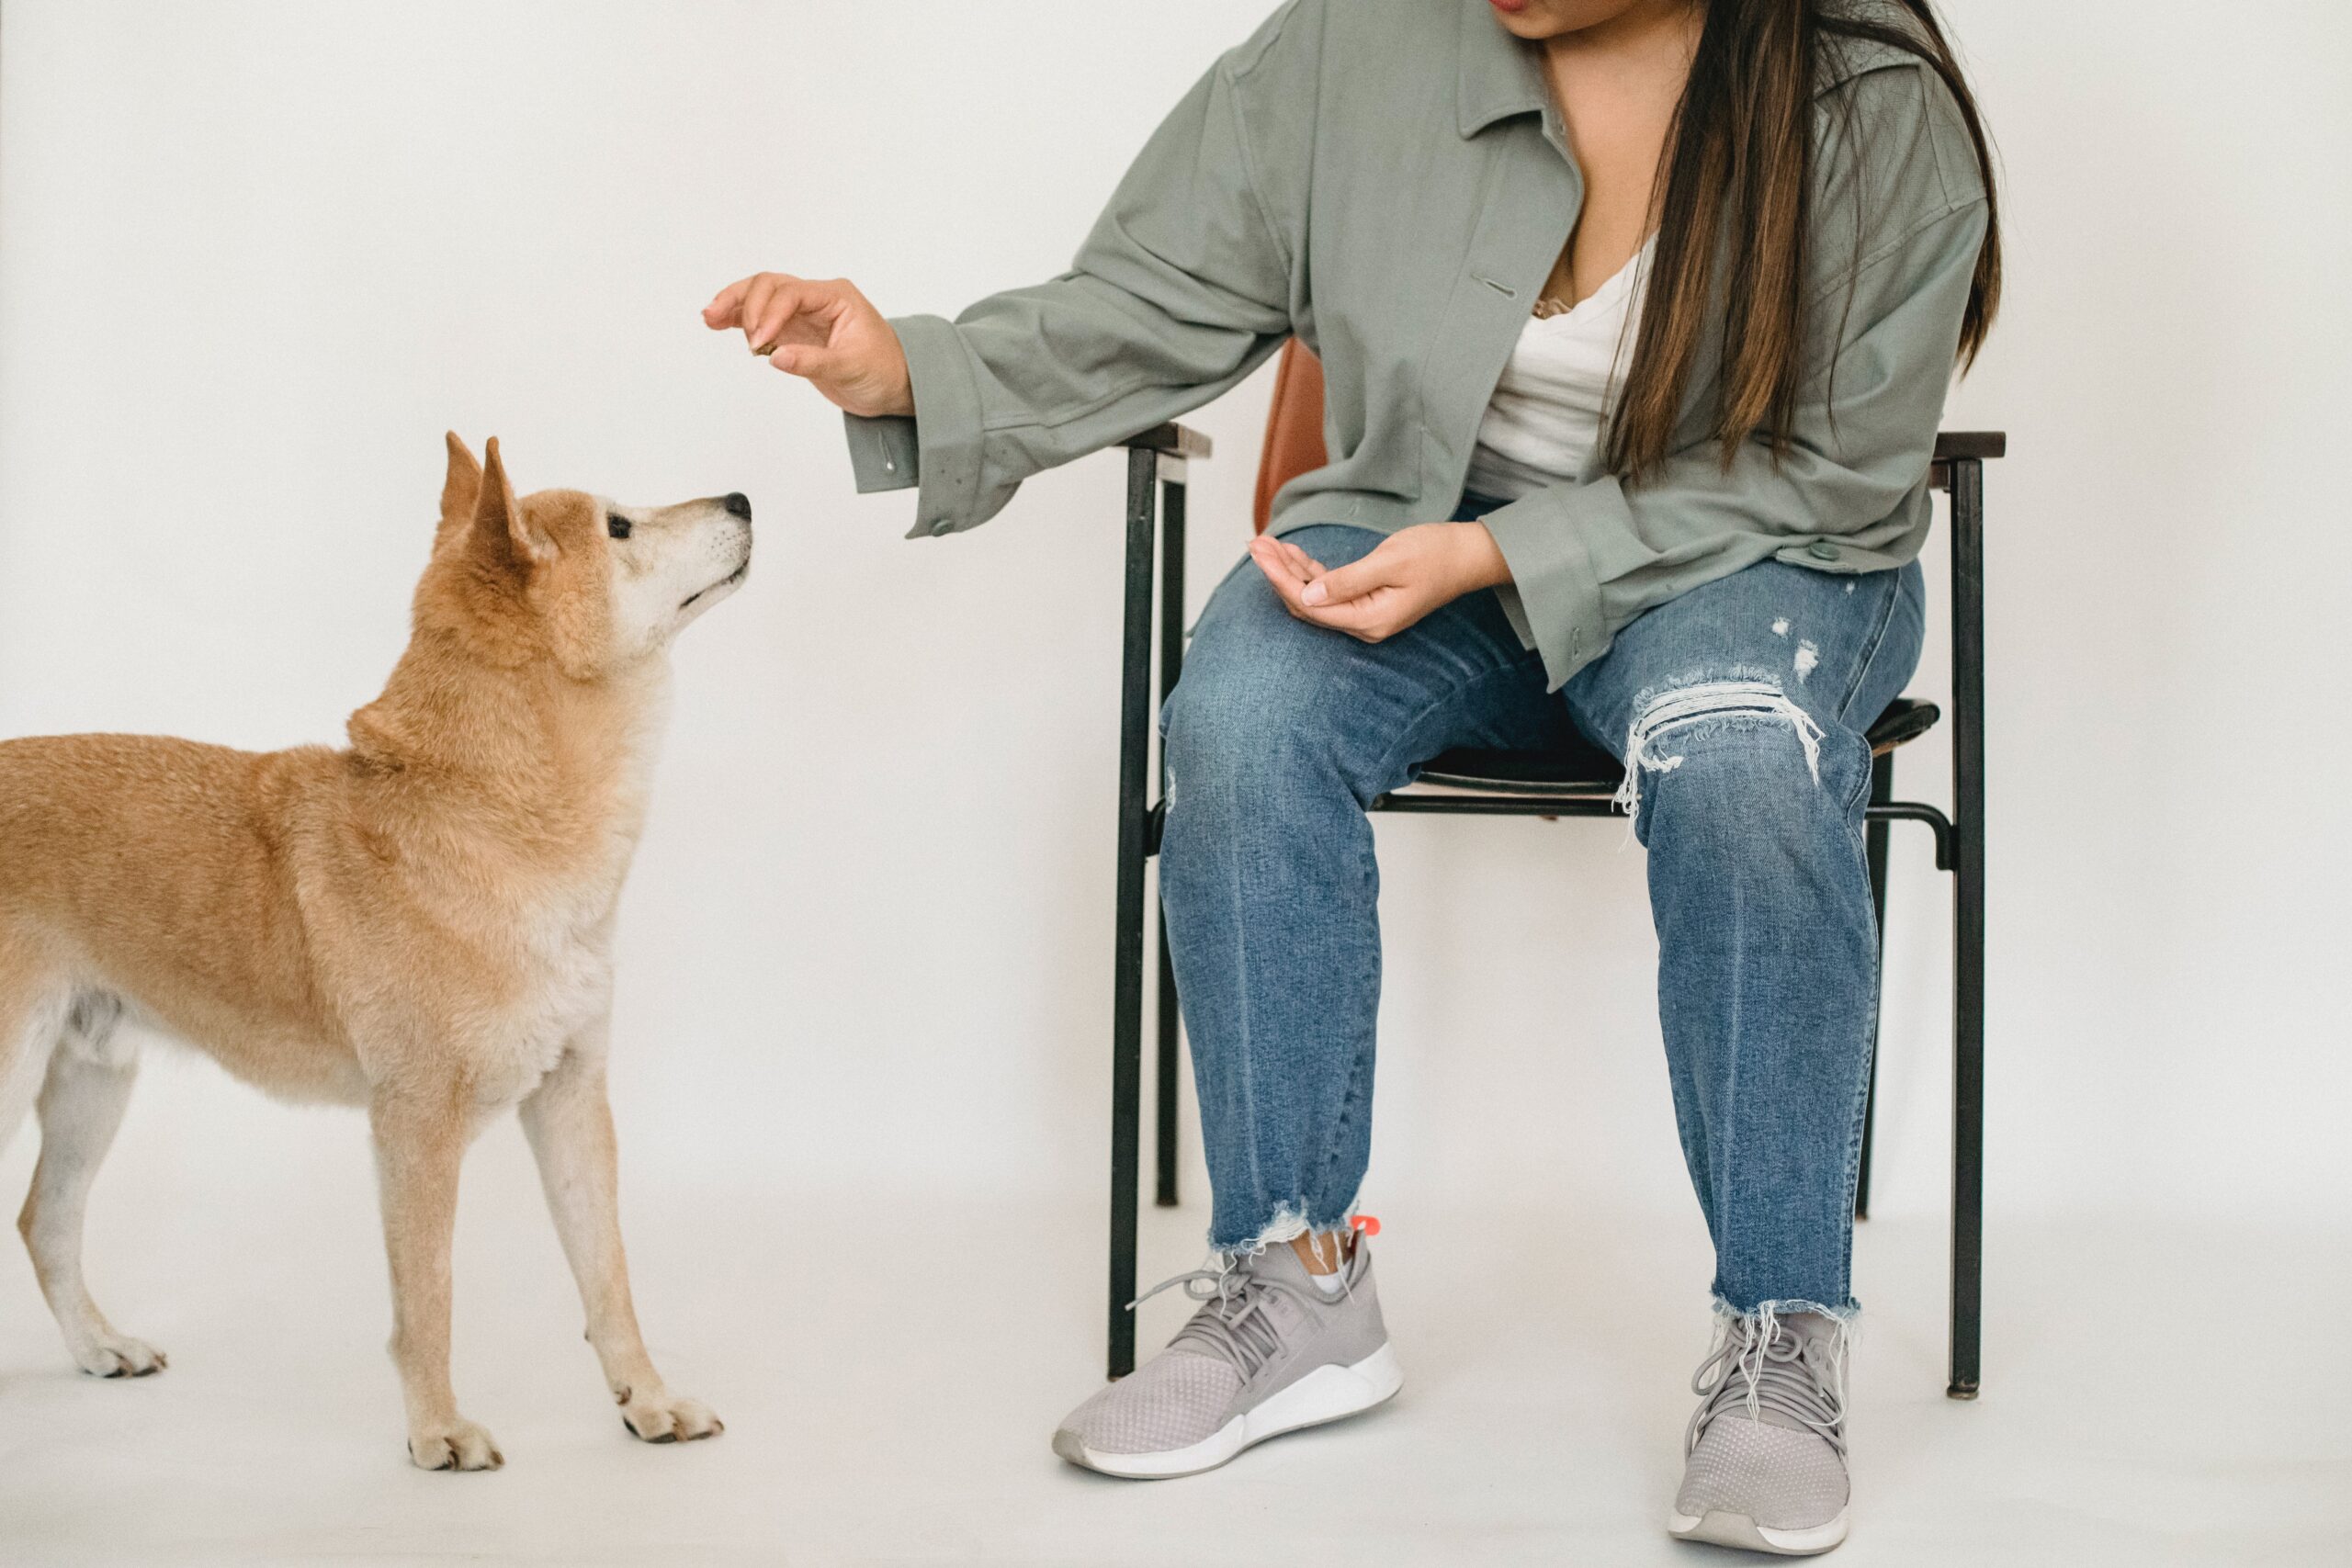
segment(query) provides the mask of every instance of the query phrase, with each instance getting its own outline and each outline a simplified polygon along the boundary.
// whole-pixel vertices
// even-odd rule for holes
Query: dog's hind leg
[[[5,925],[0,925],[0,1153],[5,1153],[40,1089],[48,1062],[63,1030],[71,997],[71,986],[51,973]]]
[[[137,1049],[114,1041],[121,1006],[111,995],[85,993],[74,999],[39,1096],[41,1152],[18,1224],[43,1292],[72,1354],[83,1371],[102,1378],[142,1377],[162,1370],[167,1359],[153,1347],[116,1331],[90,1298],[82,1271],[84,1217],[91,1185],[118,1130],[136,1077]]]
[[[724,1428],[707,1405],[669,1391],[647,1354],[635,1314],[617,1216],[616,1144],[605,1086],[601,1023],[573,1045],[518,1110],[535,1155],[560,1239],[575,1276],[586,1314],[586,1332],[628,1431],[646,1441],[662,1443],[711,1437]]]

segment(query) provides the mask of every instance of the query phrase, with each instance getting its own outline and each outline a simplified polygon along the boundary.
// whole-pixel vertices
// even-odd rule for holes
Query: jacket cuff
[[[916,419],[905,416],[864,417],[844,412],[842,417],[857,493],[865,494],[898,490],[914,485],[920,478],[920,446]]]
[[[909,538],[943,535],[977,524],[983,470],[982,408],[969,355],[953,323],[934,315],[893,318],[889,323],[899,337],[907,361],[915,410],[913,435],[919,449],[913,476],[919,485],[916,519]]]
[[[1506,597],[1506,610],[1518,609],[1512,620],[1543,658],[1548,690],[1555,690],[1608,647],[1597,580],[1584,539],[1577,503],[1604,503],[1603,487],[1577,487],[1577,502],[1570,502],[1567,486],[1552,486],[1532,493],[1481,517],[1511,570],[1516,606]]]

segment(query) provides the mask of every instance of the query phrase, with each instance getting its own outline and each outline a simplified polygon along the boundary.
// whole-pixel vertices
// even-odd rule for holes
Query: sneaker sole
[[[1749,1516],[1713,1509],[1696,1517],[1675,1513],[1668,1516],[1668,1533],[1678,1539],[1781,1555],[1811,1555],[1828,1551],[1846,1540],[1849,1526],[1849,1511],[1842,1509],[1833,1519],[1820,1526],[1790,1531],[1757,1525]]]
[[[1064,1427],[1053,1438],[1053,1450],[1069,1462],[1102,1473],[1128,1479],[1170,1479],[1219,1468],[1253,1444],[1292,1431],[1340,1420],[1367,1411],[1393,1397],[1402,1384],[1401,1369],[1391,1347],[1385,1344],[1370,1357],[1351,1365],[1328,1364],[1231,1419],[1209,1438],[1182,1449],[1149,1453],[1106,1453],[1085,1445],[1076,1433]]]

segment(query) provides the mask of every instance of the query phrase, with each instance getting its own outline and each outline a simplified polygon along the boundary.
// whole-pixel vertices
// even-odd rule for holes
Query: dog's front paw
[[[168,1364],[165,1354],[142,1341],[128,1337],[109,1332],[74,1348],[76,1362],[84,1371],[99,1378],[113,1379],[146,1377],[163,1370]]]
[[[436,1426],[413,1430],[408,1440],[409,1452],[414,1465],[428,1471],[471,1471],[494,1470],[502,1467],[504,1461],[486,1429],[459,1416]]]
[[[668,1443],[708,1438],[724,1431],[723,1423],[701,1402],[657,1388],[642,1394],[623,1393],[620,1400],[624,1422],[633,1436],[650,1443]]]

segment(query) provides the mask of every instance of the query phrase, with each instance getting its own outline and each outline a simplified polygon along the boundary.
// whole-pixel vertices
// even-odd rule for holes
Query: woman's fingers
[[[747,312],[745,332],[754,355],[764,355],[774,352],[797,317],[807,311],[810,303],[808,287],[798,279],[781,278],[764,299],[756,312]]]
[[[702,314],[707,327],[713,330],[726,330],[736,326],[740,320],[740,310],[746,294],[758,280],[758,275],[727,285],[703,310]]]
[[[1261,536],[1253,540],[1249,547],[1253,559],[1277,586],[1301,586],[1309,579],[1301,567],[1295,550],[1286,550],[1281,542]]]
[[[800,317],[823,318],[839,313],[840,286],[820,285],[783,273],[761,273],[727,287],[703,310],[704,320],[714,330],[741,327],[754,355],[772,354]],[[793,335],[821,339],[826,333],[820,322],[814,333]]]
[[[1250,542],[1250,554],[1278,599],[1291,615],[1303,620],[1309,619],[1300,601],[1300,594],[1306,581],[1275,541],[1261,537]]]
[[[749,342],[755,345],[758,342],[758,324],[775,294],[779,279],[775,274],[761,274],[751,279],[738,303],[735,322],[741,327]]]
[[[1402,591],[1382,583],[1359,588],[1336,603],[1318,599],[1334,577],[1357,568],[1327,569],[1289,542],[1261,536],[1250,543],[1250,555],[1288,612],[1302,621],[1372,642],[1380,641],[1396,631],[1396,604]],[[1363,568],[1374,558],[1355,564]]]
[[[739,326],[754,354],[768,358],[776,368],[808,379],[823,396],[854,415],[911,415],[913,405],[910,374],[900,343],[893,330],[853,284],[844,279],[813,280],[775,272],[755,275],[723,288],[704,310],[704,320],[715,330]]]
[[[1392,562],[1382,558],[1386,548],[1385,545],[1360,560],[1322,573],[1304,590],[1303,600],[1308,606],[1339,605],[1361,599],[1377,588],[1393,585]]]
[[[1303,604],[1302,617],[1320,626],[1372,642],[1378,642],[1396,631],[1394,601],[1399,591],[1383,587],[1345,604],[1319,606]]]
[[[805,302],[808,285],[792,275],[763,272],[740,280],[722,289],[702,311],[706,324],[715,331],[741,326],[756,352],[764,352]]]
[[[1267,540],[1253,540],[1249,549],[1251,558],[1278,596],[1288,605],[1295,605],[1303,582],[1292,563]]]
[[[1294,547],[1286,547],[1280,541],[1261,538],[1251,543],[1250,555],[1288,612],[1300,621],[1377,643],[1396,631],[1394,601],[1399,591],[1389,588],[1378,588],[1345,603],[1317,607],[1306,601],[1317,581],[1305,575],[1306,567],[1323,570]]]
[[[1465,584],[1449,552],[1456,549],[1460,537],[1441,526],[1414,526],[1392,534],[1361,559],[1328,570],[1287,540],[1261,538],[1251,542],[1251,553],[1292,614],[1304,621],[1375,644],[1396,636],[1467,590],[1497,580],[1485,577]]]
[[[817,344],[787,344],[775,346],[767,357],[775,369],[821,382],[827,382],[849,374],[853,369],[840,351]]]

